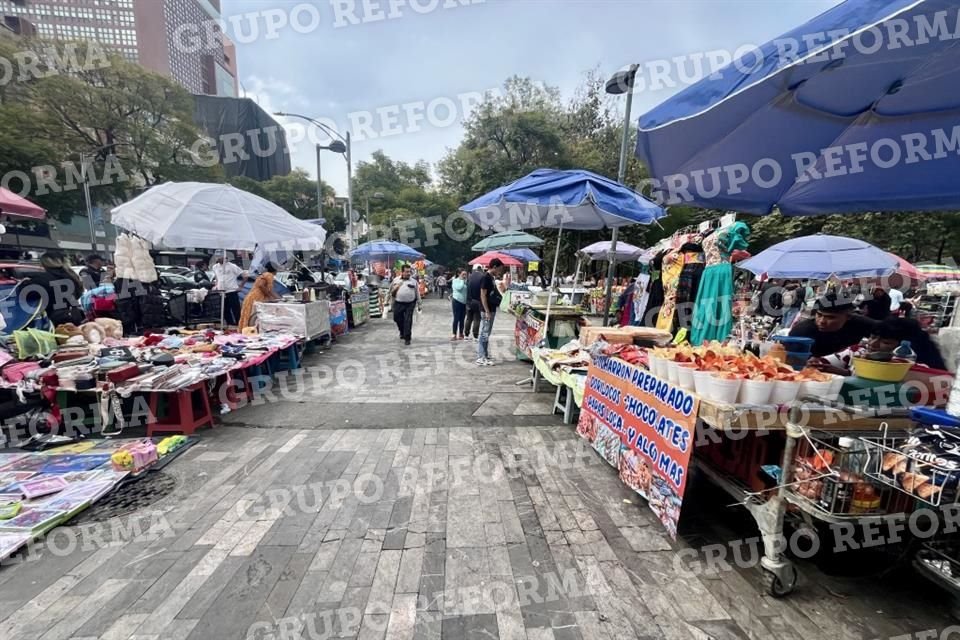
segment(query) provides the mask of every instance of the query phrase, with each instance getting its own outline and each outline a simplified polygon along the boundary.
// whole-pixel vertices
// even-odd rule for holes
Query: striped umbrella
[[[927,280],[960,280],[960,267],[930,263],[923,263],[915,265],[916,270]]]

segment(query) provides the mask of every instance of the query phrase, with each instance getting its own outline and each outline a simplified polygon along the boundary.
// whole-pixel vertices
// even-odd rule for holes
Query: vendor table
[[[534,347],[531,354],[534,365],[534,374],[533,388],[537,389],[538,379],[542,378],[556,387],[554,406],[554,413],[561,412],[565,424],[572,424],[575,409],[582,406],[587,372],[586,368],[561,365],[554,368],[546,355],[548,351]]]
[[[330,305],[329,301],[324,300],[306,303],[296,302],[259,302],[256,306],[258,330],[262,333],[270,331],[281,331],[300,336],[309,341],[331,334],[330,311]]]
[[[558,306],[550,309],[549,326],[544,336],[544,324],[546,317],[546,307],[523,307],[523,311],[517,315],[514,332],[516,352],[518,359],[532,360],[532,349],[546,337],[547,346],[554,349],[558,348],[577,337],[582,313],[578,308]]]

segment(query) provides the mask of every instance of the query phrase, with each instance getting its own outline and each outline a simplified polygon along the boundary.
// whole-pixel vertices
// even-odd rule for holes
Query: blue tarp
[[[612,180],[588,171],[570,170],[538,169],[514,182],[494,190],[461,207],[462,211],[483,229],[560,228],[574,230],[586,230],[619,227],[634,224],[650,224],[666,214],[663,209],[636,192]]]
[[[960,208],[960,122],[960,45],[959,6],[955,0],[848,0],[784,35],[744,55],[730,65],[684,89],[640,118],[636,154],[647,166],[664,204],[686,203],[765,215],[776,206],[787,216],[887,210],[939,210]]]

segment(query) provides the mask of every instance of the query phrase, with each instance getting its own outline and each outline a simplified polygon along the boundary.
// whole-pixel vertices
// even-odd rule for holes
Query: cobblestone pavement
[[[203,433],[203,440],[165,470],[178,480],[173,495],[120,521],[60,530],[25,557],[0,569],[0,637],[11,640],[126,639],[461,638],[491,639],[710,638],[885,638],[935,629],[936,638],[950,625],[947,597],[906,570],[857,579],[826,576],[811,563],[801,563],[801,583],[791,598],[776,601],[762,594],[758,569],[690,571],[677,555],[713,543],[756,534],[726,499],[703,484],[691,487],[679,541],[671,541],[649,510],[575,434],[549,413],[549,394],[533,394],[513,383],[525,375],[525,366],[508,359],[513,323],[498,318],[497,367],[475,368],[465,345],[448,343],[446,306],[433,300],[415,326],[413,346],[403,347],[388,320],[375,320],[326,351],[308,358],[302,384],[275,388],[276,398],[225,416],[226,425]]]

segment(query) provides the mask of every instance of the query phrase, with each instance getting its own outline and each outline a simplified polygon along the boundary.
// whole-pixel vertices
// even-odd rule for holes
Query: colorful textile
[[[750,230],[746,223],[738,222],[704,239],[703,243],[708,265],[704,272],[695,303],[690,342],[694,345],[699,345],[706,341],[715,340],[725,340],[729,335],[733,327],[734,277],[730,256],[736,250],[741,250],[747,247]]]

